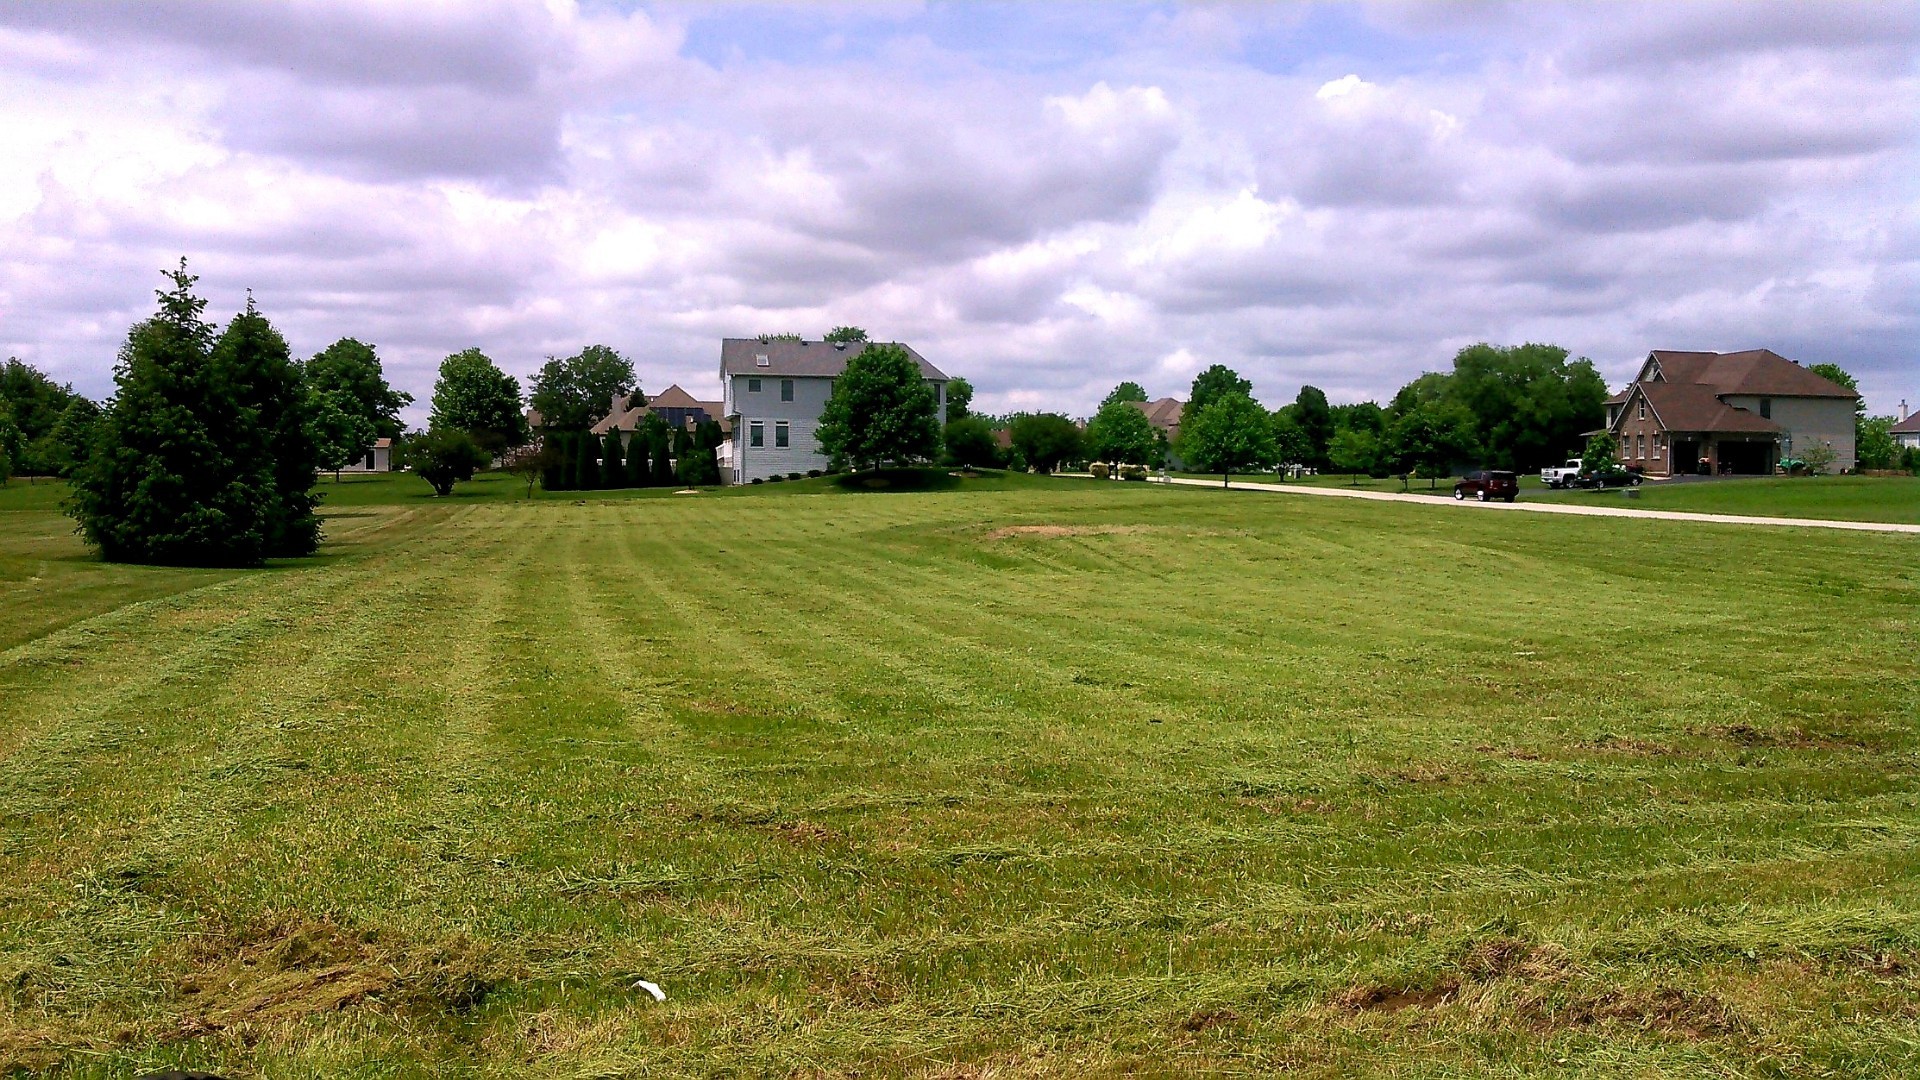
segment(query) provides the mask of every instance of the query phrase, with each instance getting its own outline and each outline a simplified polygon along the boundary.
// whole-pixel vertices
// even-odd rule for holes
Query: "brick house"
[[[1621,464],[1642,467],[1650,476],[1699,473],[1770,474],[1782,459],[1798,457],[1815,444],[1832,447],[1834,472],[1855,467],[1854,410],[1858,394],[1766,349],[1729,353],[1658,350],[1649,353],[1634,381],[1608,401],[1608,432],[1617,437]]]

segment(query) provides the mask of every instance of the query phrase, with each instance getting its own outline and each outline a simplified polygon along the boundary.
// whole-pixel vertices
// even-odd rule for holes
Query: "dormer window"
[[[768,354],[764,353],[760,353],[755,356],[756,367],[766,367],[770,366],[770,358]]]

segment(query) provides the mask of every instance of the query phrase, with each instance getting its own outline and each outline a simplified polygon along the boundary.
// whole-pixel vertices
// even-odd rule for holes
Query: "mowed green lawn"
[[[998,1076],[1169,1074],[1464,1076],[1912,1075],[1920,1070],[1920,545],[1914,537],[1533,515],[1064,480],[982,491],[533,501],[404,499],[339,508],[323,558],[246,573],[111,567],[91,561],[49,508],[0,511],[0,1070],[95,1077],[184,1064],[240,1076],[356,1077],[754,1074]]]
[[[1618,488],[1601,492],[1576,490],[1528,492],[1524,497],[1530,500],[1569,502],[1583,504],[1639,506],[1644,508],[1735,515],[1816,518],[1920,524],[1920,477],[1833,476],[1829,477],[1767,477],[1723,479],[1706,482],[1647,482],[1640,487],[1637,502],[1626,499]]]

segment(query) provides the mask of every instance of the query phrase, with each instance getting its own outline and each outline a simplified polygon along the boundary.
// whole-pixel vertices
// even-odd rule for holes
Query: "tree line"
[[[1371,402],[1334,406],[1319,388],[1303,385],[1293,401],[1271,411],[1254,399],[1251,382],[1225,365],[1212,365],[1194,377],[1174,440],[1152,425],[1141,406],[1149,400],[1144,388],[1130,380],[1115,387],[1084,426],[1057,412],[976,419],[974,426],[948,428],[949,457],[966,464],[997,464],[1048,472],[1065,465],[1091,461],[1155,467],[1174,464],[1200,472],[1253,472],[1284,466],[1379,476],[1401,473],[1440,476],[1468,463],[1521,471],[1554,462],[1583,444],[1585,432],[1603,424],[1607,386],[1588,359],[1569,359],[1567,350],[1549,344],[1496,346],[1482,343],[1459,350],[1450,371],[1424,374],[1403,387],[1386,406]]]

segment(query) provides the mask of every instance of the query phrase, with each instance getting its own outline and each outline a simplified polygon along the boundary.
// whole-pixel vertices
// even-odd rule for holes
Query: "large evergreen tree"
[[[834,460],[845,460],[858,469],[875,467],[883,463],[930,459],[940,453],[940,432],[936,396],[911,355],[899,344],[871,345],[848,361],[824,409],[816,435],[821,451]]]
[[[433,394],[429,428],[452,428],[465,431],[484,449],[495,455],[528,442],[527,422],[521,406],[519,383],[476,347],[450,355],[441,363]]]
[[[236,463],[264,463],[273,482],[273,500],[266,523],[266,555],[283,557],[309,556],[318,548],[321,522],[314,512],[317,501],[311,491],[321,460],[311,430],[307,397],[300,368],[293,362],[287,342],[258,309],[249,294],[245,310],[230,322],[212,348],[211,363],[231,384],[240,412],[238,422],[215,434],[225,445],[225,452]]]
[[[676,479],[672,456],[672,433],[664,420],[657,415],[651,413],[644,422],[643,430],[647,436],[651,458],[651,479],[654,486],[672,486]]]
[[[600,450],[602,458],[602,486],[606,488],[618,488],[626,486],[627,470],[623,457],[620,433],[617,428],[611,428],[600,441]]]
[[[202,319],[205,303],[191,292],[195,280],[182,261],[178,270],[167,272],[174,288],[158,292],[159,312],[131,328],[114,373],[118,390],[100,424],[94,453],[77,477],[69,509],[84,536],[110,560],[167,564],[239,566],[259,564],[267,551],[275,494],[270,460],[234,458],[232,428],[249,421],[223,368],[213,362],[214,328]]]

